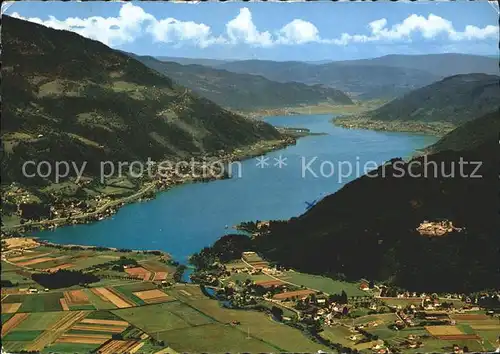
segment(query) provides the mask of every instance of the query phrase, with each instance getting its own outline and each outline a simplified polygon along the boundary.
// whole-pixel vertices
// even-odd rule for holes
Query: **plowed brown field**
[[[132,307],[134,304],[127,300],[122,298],[122,297],[114,292],[112,288],[94,288],[96,292],[97,292],[108,301],[112,303],[119,308],[125,308]]]
[[[28,318],[29,314],[27,313],[17,313],[3,324],[1,330],[1,336],[3,337],[12,330],[16,327],[22,322]]]
[[[22,304],[23,303],[2,303],[1,306],[1,313],[15,313],[19,309]]]

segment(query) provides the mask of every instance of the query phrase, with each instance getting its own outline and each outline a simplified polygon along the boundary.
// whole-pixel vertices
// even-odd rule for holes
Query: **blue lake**
[[[241,162],[241,170],[233,165],[233,178],[205,183],[187,184],[173,188],[158,195],[156,199],[146,202],[127,205],[119,210],[112,218],[90,224],[61,227],[53,231],[45,231],[35,234],[42,239],[63,244],[74,244],[104,246],[134,249],[151,249],[168,251],[178,262],[186,262],[190,255],[211,244],[223,235],[234,231],[226,228],[244,221],[254,220],[287,219],[305,212],[306,204],[336,191],[349,181],[364,173],[365,162],[372,161],[368,168],[374,168],[374,163],[380,164],[394,157],[409,157],[418,149],[436,142],[436,137],[416,134],[347,129],[336,127],[329,121],[333,115],[306,115],[302,116],[270,117],[265,120],[277,126],[302,127],[327,135],[309,136],[298,140],[296,145],[266,154],[268,164],[262,168],[256,166],[256,158]],[[348,174],[347,162],[351,163],[352,175],[341,178],[339,168],[342,165],[344,175]],[[281,167],[275,166],[280,155],[286,164]],[[242,176],[236,176],[240,170]]]

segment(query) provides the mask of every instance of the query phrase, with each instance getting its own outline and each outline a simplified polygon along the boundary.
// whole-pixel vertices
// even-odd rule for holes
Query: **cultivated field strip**
[[[153,279],[153,281],[159,281],[166,280],[168,275],[168,272],[163,272],[163,271],[161,272],[155,272]]]
[[[80,322],[80,323],[93,324],[97,324],[113,326],[128,326],[129,324],[128,322],[119,320],[112,320],[98,319],[94,319],[86,318],[81,321]]]
[[[56,271],[70,268],[74,266],[74,264],[70,263],[63,263],[63,264],[49,268],[44,269],[44,271],[49,272],[56,272]]]
[[[157,303],[167,301],[169,300],[169,296],[160,290],[158,289],[152,289],[154,290],[150,290],[134,292],[133,294],[148,304]]]
[[[15,313],[21,307],[22,303],[2,303],[1,306],[1,313]]]
[[[141,267],[132,267],[134,268],[129,268],[125,269],[125,272],[131,276],[136,278],[141,279],[145,281],[149,280],[152,274],[151,272]]]
[[[8,333],[15,328],[22,322],[28,318],[29,314],[30,313],[17,313],[2,325],[1,334],[2,338],[3,337]]]
[[[99,288],[94,288],[92,289],[94,293],[98,294],[99,296],[107,301],[112,303],[119,308],[126,308],[130,307],[135,306],[135,305],[118,294],[111,288],[106,288],[103,287]]]
[[[92,331],[108,333],[120,333],[124,331],[128,325],[124,326],[94,325],[77,324],[72,327],[71,326],[71,330]]]
[[[457,335],[462,335],[463,333],[460,329],[455,326],[449,325],[441,325],[439,326],[425,326],[425,328],[431,335],[436,336]]]
[[[98,349],[99,354],[132,354],[138,351],[144,344],[137,341],[131,340],[111,340]]]
[[[35,253],[22,256],[14,257],[7,259],[11,262],[15,262],[14,263],[26,260],[35,258],[40,257],[46,256],[51,254],[51,252],[47,252],[49,253]]]
[[[298,297],[298,298],[305,297],[313,293],[314,293],[314,291],[306,289],[303,290],[291,291],[277,294],[273,296],[273,299],[280,300]]]
[[[58,257],[45,257],[37,258],[21,262],[17,263],[16,264],[16,265],[21,266],[29,266],[45,262],[49,261],[53,261],[61,259],[68,258],[67,256],[60,256]]]
[[[69,311],[69,307],[65,298],[60,298],[62,299],[59,299],[61,306],[64,312],[65,311]]]
[[[66,291],[62,294],[64,294],[64,298],[69,307],[70,306],[85,305],[89,305],[90,303],[88,296],[87,296],[83,290],[74,290],[70,291]]]
[[[89,344],[102,344],[111,339],[112,335],[110,334],[63,334],[54,342],[59,343],[68,343]]]
[[[60,335],[66,331],[76,323],[86,317],[89,312],[87,311],[73,311],[69,312],[62,317],[49,328],[40,335],[37,339],[26,346],[25,350],[30,351],[40,351],[48,345],[54,342]]]

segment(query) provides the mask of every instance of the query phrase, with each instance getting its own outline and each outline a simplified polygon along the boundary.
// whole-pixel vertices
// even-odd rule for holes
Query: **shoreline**
[[[266,117],[273,116],[283,116],[306,115],[333,114],[344,114],[348,113],[353,114],[359,114],[379,107],[387,101],[383,100],[370,100],[368,101],[355,101],[354,104],[346,105],[338,104],[338,105],[326,102],[313,105],[309,105],[289,107],[264,109],[258,109],[254,111],[234,111],[237,113],[251,118],[260,120]]]
[[[167,191],[172,187],[195,182],[208,182],[220,179],[224,179],[231,178],[224,173],[224,177],[191,177],[181,180],[175,181],[170,184],[165,184],[157,180],[149,181],[144,184],[143,188],[130,195],[107,203],[90,212],[73,216],[50,219],[45,219],[34,221],[29,221],[15,225],[3,225],[2,230],[2,237],[23,237],[25,233],[39,231],[50,230],[62,226],[81,224],[85,224],[103,220],[115,214],[119,208],[131,203],[145,201],[153,199],[160,193]],[[246,160],[296,144],[297,139],[308,134],[301,135],[283,134],[282,140],[261,141],[243,148],[250,150],[245,152],[240,149],[236,149],[221,158],[222,163],[229,163]]]
[[[401,121],[403,120],[388,121],[374,120],[367,118],[354,115],[351,116],[347,116],[333,117],[330,122],[336,126],[348,129],[362,129],[378,131],[393,132],[399,132],[430,135],[441,137],[445,135],[457,127],[456,125],[446,122],[433,122],[411,121]]]

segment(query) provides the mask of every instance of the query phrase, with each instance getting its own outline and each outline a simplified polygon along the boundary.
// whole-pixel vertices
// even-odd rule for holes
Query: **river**
[[[356,165],[362,175],[366,161],[380,164],[394,157],[409,157],[418,149],[435,142],[437,137],[407,133],[379,132],[367,130],[346,129],[334,126],[330,121],[332,115],[300,115],[281,117],[267,117],[266,121],[277,126],[302,127],[326,135],[314,135],[299,139],[296,145],[267,154],[264,168],[256,166],[257,160],[251,159],[241,162],[241,169],[233,165],[234,178],[203,183],[195,183],[178,186],[159,194],[156,199],[147,202],[130,204],[123,207],[112,217],[95,223],[61,227],[53,231],[43,231],[36,234],[40,239],[63,244],[75,244],[149,250],[163,250],[171,254],[175,260],[185,263],[190,255],[211,244],[225,234],[235,230],[226,229],[243,221],[256,220],[285,219],[305,213],[307,204],[334,192],[356,177]],[[348,177],[339,178],[339,164],[342,160],[344,175],[348,172],[347,162],[351,162],[353,173]],[[280,155],[285,165],[277,166]]]

